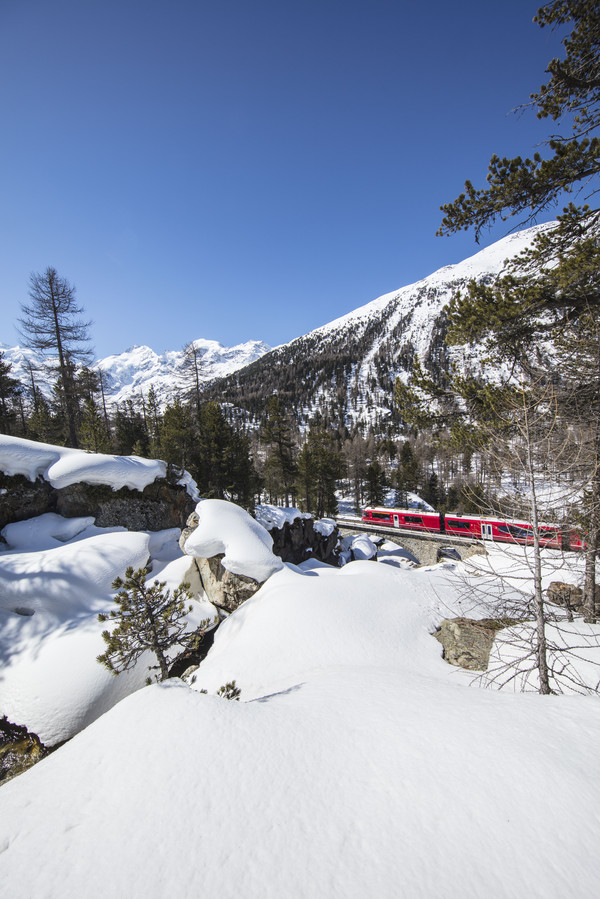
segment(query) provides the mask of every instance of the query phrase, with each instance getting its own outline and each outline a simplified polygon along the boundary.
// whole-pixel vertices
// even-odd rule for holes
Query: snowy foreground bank
[[[110,580],[127,565],[153,558],[153,574],[176,585],[191,560],[180,555],[173,534],[103,533],[90,522],[43,518],[9,527],[9,549],[0,555],[3,671],[0,687],[1,702],[37,715],[40,729],[84,727],[73,739],[29,771],[0,788],[0,895],[14,897],[207,897],[257,899],[488,897],[585,897],[595,895],[600,874],[600,781],[596,772],[600,738],[600,707],[595,695],[550,696],[486,690],[472,684],[472,674],[446,665],[432,633],[443,617],[488,611],[464,585],[484,583],[487,591],[499,590],[498,567],[516,576],[526,557],[523,550],[460,562],[413,570],[357,560],[343,567],[276,565],[262,588],[222,624],[192,686],[178,680],[139,689],[143,672],[133,672],[134,683],[111,677],[94,659],[101,646],[96,615],[111,600]],[[213,515],[214,544],[240,562],[243,533],[228,541],[219,512]],[[577,579],[578,558],[549,557],[546,579]],[[242,690],[241,701],[232,703],[213,694],[232,678]],[[523,578],[501,589],[527,592],[527,569]],[[105,692],[117,688],[132,694],[123,699]],[[207,617],[201,597],[194,616]],[[260,538],[261,566],[269,552]]]

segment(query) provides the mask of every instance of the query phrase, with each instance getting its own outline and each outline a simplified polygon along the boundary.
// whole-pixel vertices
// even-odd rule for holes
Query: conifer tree
[[[14,426],[16,414],[16,401],[20,394],[19,382],[15,378],[11,377],[11,364],[5,360],[4,354],[0,351],[0,431],[3,433],[11,433]]]
[[[22,316],[19,320],[22,338],[26,346],[57,358],[57,372],[59,376],[63,395],[69,443],[74,447],[78,447],[76,390],[74,382],[75,365],[79,362],[86,362],[90,359],[89,336],[90,322],[83,321],[80,317],[83,312],[82,307],[78,306],[75,297],[75,288],[65,279],[60,277],[54,268],[48,267],[43,274],[31,274],[29,291],[30,303],[22,305]]]
[[[117,607],[106,614],[100,614],[97,619],[102,622],[113,621],[118,622],[113,629],[104,631],[102,635],[107,647],[104,653],[98,656],[98,661],[116,675],[133,667],[142,654],[150,651],[157,660],[156,666],[149,666],[149,670],[159,670],[159,681],[167,679],[169,670],[168,651],[174,647],[185,648],[198,639],[198,630],[193,635],[187,632],[186,614],[191,611],[189,585],[185,583],[172,592],[165,590],[166,582],[157,582],[147,585],[148,568],[134,570],[131,566],[126,569],[125,579],[116,578],[111,586],[118,592],[114,599]],[[207,627],[207,621],[200,626],[201,631]]]
[[[307,439],[298,456],[298,484],[301,503],[305,510],[314,513],[318,519],[324,516],[335,516],[337,512],[336,488],[338,479],[342,478],[345,473],[344,460],[329,432],[319,428],[311,428]]]
[[[588,199],[597,196],[600,167],[600,138],[595,134],[600,124],[600,8],[595,0],[552,0],[539,10],[535,20],[542,28],[571,26],[563,42],[565,59],[552,59],[547,68],[548,80],[529,99],[539,118],[568,125],[565,134],[552,134],[547,142],[547,156],[537,153],[531,158],[491,159],[486,187],[478,191],[467,181],[463,195],[441,208],[445,214],[439,233],[474,228],[476,239],[493,220],[525,215],[530,219],[585,183]],[[467,293],[456,298],[451,309],[450,339],[456,342],[486,339],[493,350],[517,366],[532,379],[539,378],[541,368],[557,365],[564,333],[587,332],[588,358],[599,375],[592,383],[600,382],[600,354],[597,331],[593,325],[600,313],[600,292],[598,288],[598,237],[600,226],[600,210],[586,204],[579,206],[570,203],[559,217],[558,227],[538,235],[532,248],[513,265],[509,275],[492,286],[470,284]],[[590,485],[586,498],[588,549],[586,556],[585,603],[589,620],[594,618],[595,580],[595,559],[600,533],[600,475],[594,476],[600,469],[600,411],[597,398],[587,405],[587,432],[592,435],[588,441]],[[553,345],[552,361],[547,363],[538,352],[541,336]],[[562,415],[569,416],[568,402],[562,406]],[[566,379],[573,382],[572,368]]]
[[[84,401],[79,428],[81,448],[98,453],[109,453],[111,450],[111,434],[107,427],[106,422],[93,397],[91,396]]]
[[[534,20],[540,27],[561,28],[570,25],[570,31],[562,41],[565,51],[564,59],[551,59],[546,70],[549,77],[539,90],[530,95],[530,104],[539,119],[548,119],[555,123],[566,122],[567,129],[564,135],[552,133],[546,144],[548,151],[544,156],[537,152],[530,158],[517,157],[510,159],[493,156],[489,165],[486,188],[477,190],[469,180],[465,184],[465,191],[453,202],[442,206],[444,217],[439,234],[474,228],[477,241],[483,229],[498,218],[503,220],[517,215],[531,219],[583,183],[589,184],[600,172],[600,139],[593,134],[600,124],[600,8],[595,0],[553,0],[540,8]],[[595,228],[599,218],[599,210],[585,207],[586,225]]]
[[[201,406],[201,387],[202,359],[203,353],[193,340],[184,346],[182,353],[183,356],[180,368],[181,387],[184,398],[191,404],[195,411],[196,415],[199,415]]]
[[[182,469],[188,469],[194,454],[197,436],[195,423],[190,409],[182,404],[180,400],[177,398],[165,408],[159,432],[159,438],[162,457],[168,463]]]
[[[266,415],[262,431],[262,439],[271,448],[265,466],[269,481],[276,491],[281,490],[286,505],[290,505],[290,499],[296,475],[295,449],[290,422],[282,407],[279,397],[273,396],[267,401]]]
[[[129,455],[133,453],[139,455],[146,456],[148,452],[148,432],[142,415],[131,400],[127,400],[117,407],[114,426],[116,449],[120,455]]]
[[[380,462],[376,459],[369,464],[366,473],[366,480],[367,504],[370,506],[380,506],[384,504],[386,494],[387,480],[385,472]]]

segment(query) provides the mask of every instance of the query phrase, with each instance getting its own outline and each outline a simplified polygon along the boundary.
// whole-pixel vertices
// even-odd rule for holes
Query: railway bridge
[[[462,560],[476,554],[485,554],[485,548],[482,541],[467,537],[461,537],[387,526],[374,526],[370,523],[366,524],[359,519],[338,517],[336,523],[342,536],[363,532],[379,536],[383,536],[388,540],[409,551],[418,559],[421,565],[430,565],[440,561],[441,551],[444,547],[450,547],[456,551]]]

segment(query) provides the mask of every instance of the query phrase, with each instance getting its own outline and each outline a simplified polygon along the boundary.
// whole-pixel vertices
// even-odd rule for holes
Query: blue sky
[[[560,49],[558,36],[531,23],[538,4],[522,0],[409,3],[398,0],[228,0],[0,0],[0,178],[1,343],[18,343],[14,325],[26,296],[29,274],[51,265],[77,286],[77,297],[93,321],[92,338],[99,357],[142,343],[160,352],[201,336],[232,345],[255,337],[273,345],[286,342],[375,298],[478,251],[472,234],[435,238],[441,218],[439,206],[459,195],[466,177],[482,185],[490,155],[529,155],[549,131],[532,113],[510,114],[544,79],[545,65]],[[507,224],[491,231],[487,244],[507,233]]]

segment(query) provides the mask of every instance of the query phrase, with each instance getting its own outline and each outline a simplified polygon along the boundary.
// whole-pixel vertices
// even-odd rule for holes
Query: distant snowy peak
[[[132,346],[121,354],[108,356],[95,363],[94,367],[105,375],[105,392],[112,402],[121,403],[147,393],[152,385],[160,401],[164,402],[176,395],[182,380],[183,350],[166,352],[159,355],[148,346]],[[198,351],[200,359],[200,382],[205,384],[233,373],[264,355],[270,348],[266,343],[254,340],[232,347],[225,347],[217,341],[199,338],[192,342]]]
[[[183,350],[167,351],[159,355],[150,346],[136,345],[119,354],[110,355],[97,361],[91,368],[103,372],[103,384],[105,399],[110,403],[122,403],[146,395],[152,385],[163,406],[181,390]],[[255,361],[271,349],[263,341],[253,340],[231,347],[226,347],[216,341],[200,338],[193,341],[200,357],[200,380],[202,385],[231,374]],[[11,347],[0,343],[0,350],[12,367],[11,373],[28,389],[31,385],[30,368],[38,372],[44,370],[49,364],[36,353],[23,347]],[[34,375],[38,385],[49,397],[53,380]]]

